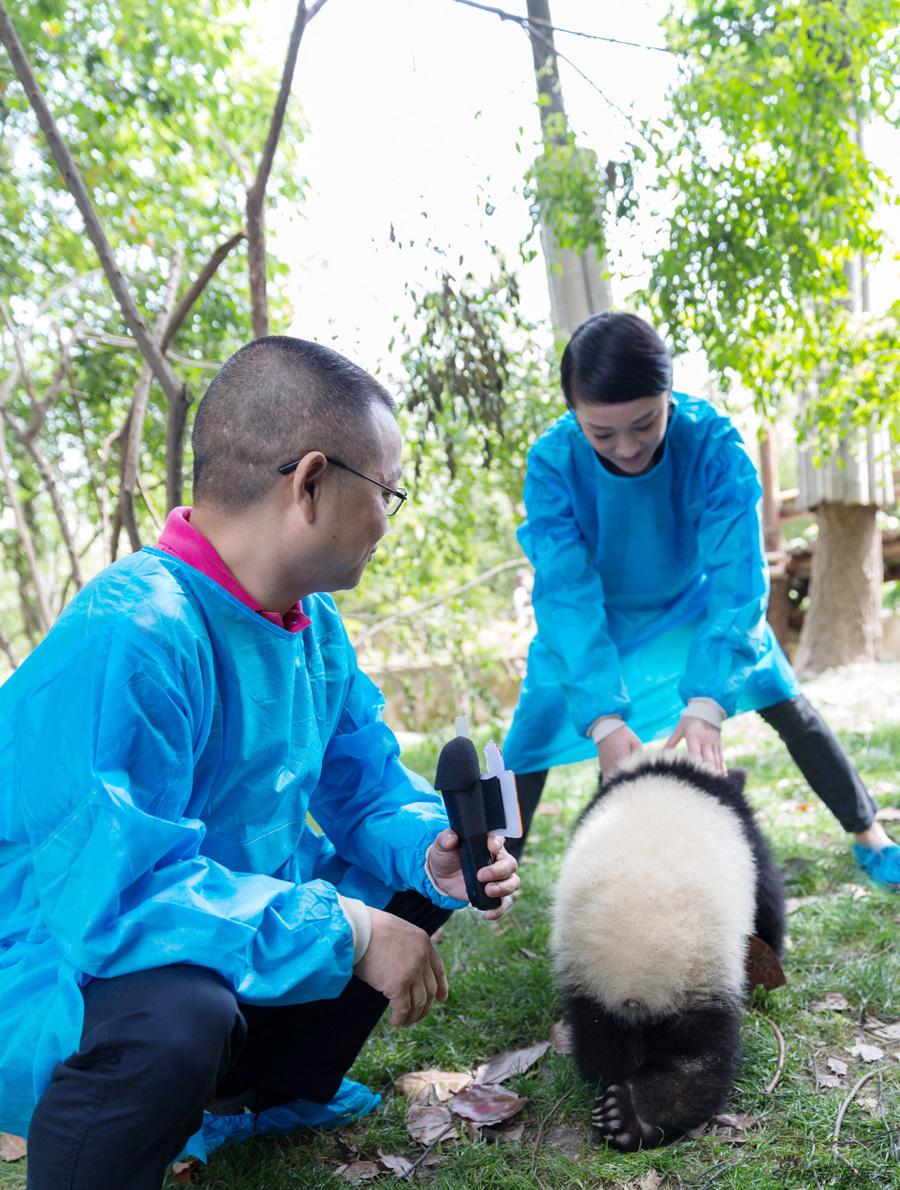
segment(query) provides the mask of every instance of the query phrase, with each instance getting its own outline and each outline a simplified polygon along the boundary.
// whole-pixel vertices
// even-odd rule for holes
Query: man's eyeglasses
[[[390,517],[395,515],[408,497],[408,492],[404,489],[395,490],[332,457],[324,456],[331,465],[350,472],[381,488],[385,492],[391,496],[386,505],[386,515]],[[295,470],[301,460],[296,460],[278,468],[279,473],[283,475],[289,475]]]

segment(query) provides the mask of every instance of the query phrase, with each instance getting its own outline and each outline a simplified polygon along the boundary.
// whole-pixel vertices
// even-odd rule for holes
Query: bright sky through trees
[[[295,311],[292,332],[329,342],[371,365],[386,356],[396,314],[405,317],[404,283],[425,280],[438,262],[428,243],[485,276],[489,265],[485,239],[513,255],[529,224],[521,182],[539,136],[531,53],[525,33],[513,23],[449,0],[330,0],[306,31],[293,90],[311,127],[298,158],[311,186],[302,211],[271,220],[280,232],[278,250],[290,260],[289,294]],[[675,75],[674,60],[667,53],[559,34],[556,46],[587,78],[563,61],[561,67],[566,104],[576,135],[600,155],[614,157],[629,128],[625,115],[634,103],[637,118],[662,117],[665,91]],[[557,26],[649,45],[663,44],[657,24],[667,9],[666,0],[635,0],[627,6],[594,0],[553,0],[552,13]],[[292,0],[256,0],[255,10],[272,62],[281,62],[295,8]],[[642,272],[641,251],[653,243],[648,208],[639,222],[615,242],[636,275]],[[545,318],[549,303],[540,259],[522,274],[526,315]],[[869,144],[887,169],[900,158],[900,138],[869,129]],[[883,305],[900,297],[897,264],[882,266],[872,297]],[[703,369],[682,365],[681,385],[698,386]],[[617,302],[625,299],[628,287],[618,278],[613,285]],[[500,7],[524,14],[525,0],[510,0]]]

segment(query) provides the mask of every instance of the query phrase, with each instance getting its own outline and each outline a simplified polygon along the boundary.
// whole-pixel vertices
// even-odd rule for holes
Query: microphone
[[[448,742],[440,752],[434,786],[442,793],[451,827],[458,836],[462,871],[469,900],[474,907],[483,910],[501,907],[502,899],[486,895],[484,885],[477,878],[477,870],[492,863],[493,859],[487,845],[487,836],[492,824],[504,821],[499,778],[493,775],[482,778],[478,757],[474,744],[468,737],[459,735]]]

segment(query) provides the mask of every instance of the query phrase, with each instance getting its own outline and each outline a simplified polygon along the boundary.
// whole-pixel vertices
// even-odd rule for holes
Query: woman
[[[732,422],[705,401],[672,392],[672,361],[667,348],[651,325],[631,314],[610,312],[591,317],[576,330],[562,357],[561,380],[568,411],[530,449],[524,494],[527,516],[518,537],[536,572],[532,598],[539,630],[529,651],[528,671],[503,756],[517,774],[524,821],[530,823],[550,766],[598,754],[604,778],[647,741],[668,734],[667,748],[685,740],[689,751],[722,771],[721,724],[730,715],[754,709],[778,732],[810,785],[855,840],[854,853],[861,867],[884,886],[900,885],[900,851],[875,820],[876,806],[830,729],[801,693],[795,676],[765,620],[769,582],[758,518],[760,487],[756,471]]]

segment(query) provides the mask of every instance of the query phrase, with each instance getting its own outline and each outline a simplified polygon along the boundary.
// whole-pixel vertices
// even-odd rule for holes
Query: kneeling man
[[[108,567],[73,600],[46,639],[0,689],[0,1127],[29,1137],[29,1186],[36,1190],[158,1190],[168,1165],[201,1125],[205,1105],[224,1113],[262,1112],[298,1100],[341,1107],[342,1078],[389,1001],[393,1026],[414,1024],[448,994],[445,970],[429,936],[466,898],[456,847],[439,795],[401,765],[396,739],[381,719],[382,698],[357,661],[329,592],[355,587],[405,494],[398,490],[401,443],[390,396],[370,375],[326,347],[274,335],[248,344],[225,363],[199,405],[194,432],[194,508],[173,511],[159,542]],[[493,864],[478,873],[490,896],[508,898],[518,885],[515,862],[492,836]]]

